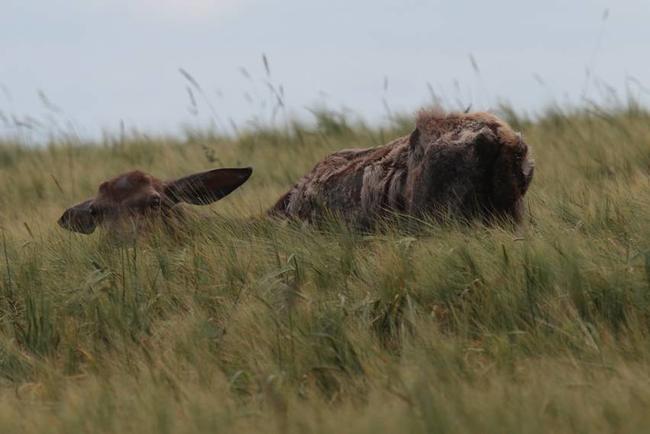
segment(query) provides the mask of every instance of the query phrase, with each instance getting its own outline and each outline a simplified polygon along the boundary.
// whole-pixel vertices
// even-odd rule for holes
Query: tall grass
[[[289,122],[284,130],[248,129],[234,139],[196,132],[186,138],[150,138],[137,134],[88,146],[70,139],[34,149],[7,142],[0,145],[0,432],[120,433],[209,432],[517,432],[644,432],[650,424],[650,179],[650,114],[637,106],[622,109],[552,110],[536,121],[507,114],[533,148],[538,168],[527,200],[530,214],[522,234],[506,228],[425,223],[416,234],[392,227],[372,234],[356,233],[334,222],[320,229],[255,219],[298,178],[328,152],[345,147],[376,145],[408,131],[410,120],[400,118],[392,129],[377,130],[319,111],[315,127]],[[180,238],[154,232],[133,243],[118,243],[98,233],[85,237],[63,231],[54,224],[63,209],[92,195],[101,180],[135,167],[170,178],[216,166],[254,165],[253,178],[230,197],[201,210]]]

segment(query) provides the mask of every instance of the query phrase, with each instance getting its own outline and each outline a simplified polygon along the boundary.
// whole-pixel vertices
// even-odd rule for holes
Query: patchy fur
[[[527,143],[503,121],[490,113],[463,113],[445,114],[441,112],[425,111],[418,114],[415,131],[378,148],[343,150],[330,155],[320,162],[282,197],[269,212],[273,216],[295,218],[311,222],[320,220],[328,213],[342,217],[347,222],[366,228],[370,227],[380,218],[396,213],[420,217],[429,215],[438,217],[451,215],[465,219],[480,218],[486,221],[495,218],[522,221],[523,198],[532,179],[535,164],[529,157]]]

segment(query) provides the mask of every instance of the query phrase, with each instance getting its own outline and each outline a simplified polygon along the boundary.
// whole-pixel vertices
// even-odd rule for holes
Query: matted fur
[[[457,113],[447,114],[435,111],[423,111],[418,114],[415,131],[378,148],[343,150],[330,155],[320,162],[284,195],[280,199],[270,211],[270,215],[299,219],[311,222],[318,221],[329,213],[342,217],[347,222],[363,227],[371,227],[377,220],[393,213],[417,216],[455,216],[465,219],[480,218],[486,221],[495,217],[521,222],[523,210],[523,198],[532,179],[535,164],[529,157],[528,146],[516,132],[502,120],[489,113]]]

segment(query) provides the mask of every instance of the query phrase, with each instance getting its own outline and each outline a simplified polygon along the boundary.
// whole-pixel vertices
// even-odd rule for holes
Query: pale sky
[[[553,102],[579,103],[584,97],[602,101],[609,87],[623,97],[629,92],[646,102],[650,99],[650,0],[494,0],[490,1],[396,0],[280,0],[0,0],[0,135],[17,131],[13,120],[36,119],[45,131],[72,126],[84,136],[97,136],[102,129],[117,131],[120,124],[151,133],[174,133],[182,124],[206,125],[212,122],[231,131],[231,120],[240,126],[253,119],[269,122],[275,99],[266,81],[270,81],[278,93],[281,85],[288,115],[309,119],[309,107],[324,105],[335,110],[348,110],[373,123],[386,119],[385,101],[391,111],[411,113],[432,101],[429,85],[449,107],[495,108],[501,100],[510,102],[515,108],[533,113]],[[197,80],[202,92],[193,88],[196,109],[192,104],[186,87],[195,87],[179,71],[180,67]],[[267,56],[271,76],[267,77],[261,56]]]

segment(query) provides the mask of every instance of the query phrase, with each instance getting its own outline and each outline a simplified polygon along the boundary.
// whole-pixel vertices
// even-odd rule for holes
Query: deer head
[[[134,171],[123,174],[102,183],[99,187],[96,196],[73,206],[65,211],[58,221],[59,225],[68,230],[90,235],[99,225],[113,232],[128,223],[138,224],[158,219],[169,219],[174,213],[175,206],[182,202],[197,205],[207,205],[224,197],[242,185],[251,176],[252,168],[223,168],[199,173],[171,181],[163,181],[141,171]]]

